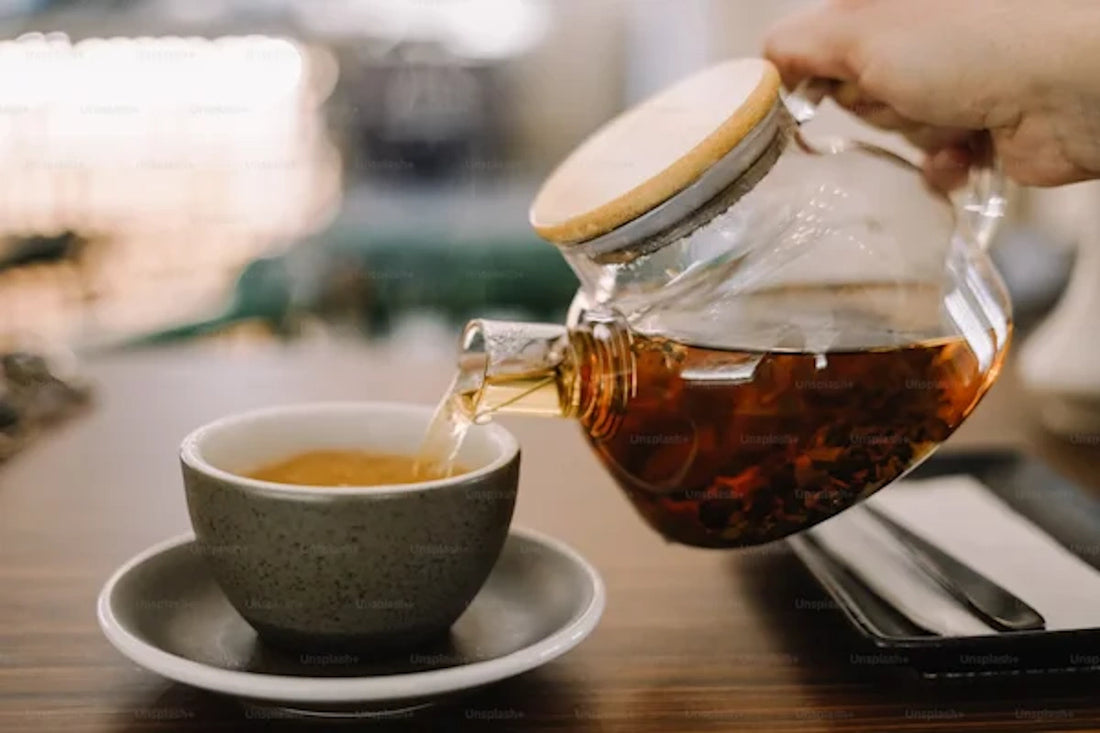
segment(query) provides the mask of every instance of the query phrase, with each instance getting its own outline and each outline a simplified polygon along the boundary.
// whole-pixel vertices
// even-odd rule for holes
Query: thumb
[[[846,14],[825,6],[818,6],[787,17],[771,29],[765,39],[764,54],[778,69],[789,90],[805,79],[814,77],[846,81],[854,80],[856,75],[851,63],[854,32],[853,24]]]
[[[944,148],[929,155],[926,159],[924,165],[924,173],[926,178],[933,187],[945,193],[950,193],[966,184],[971,166],[976,162],[974,154],[971,148],[967,146],[952,146]]]

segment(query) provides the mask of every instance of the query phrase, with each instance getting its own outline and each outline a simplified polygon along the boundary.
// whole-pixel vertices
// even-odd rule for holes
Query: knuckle
[[[764,48],[766,53],[773,53],[779,55],[790,53],[803,36],[803,24],[801,18],[796,16],[786,18],[771,26],[764,36]]]
[[[908,98],[917,93],[911,88],[915,82],[901,69],[895,53],[890,50],[889,46],[879,42],[863,39],[854,43],[849,47],[846,61],[862,93],[874,100],[885,103],[895,108],[903,107]]]
[[[774,29],[765,36],[763,44],[763,52],[766,58],[776,61],[781,59],[784,55],[784,39],[780,29]]]
[[[1044,166],[1036,165],[1032,162],[1010,153],[1004,155],[1002,162],[1004,172],[1007,177],[1021,185],[1027,186],[1042,187],[1057,185],[1062,182],[1062,178],[1052,166],[1048,165]]]
[[[858,32],[850,35],[846,42],[844,61],[853,72],[859,72],[875,61],[880,52],[874,40],[875,36],[862,32]]]

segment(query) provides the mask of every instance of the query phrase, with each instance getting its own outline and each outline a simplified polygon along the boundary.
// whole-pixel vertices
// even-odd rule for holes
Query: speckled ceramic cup
[[[413,484],[354,488],[296,486],[252,480],[237,473],[308,450],[347,448],[414,455],[432,415],[432,409],[398,404],[362,403],[297,405],[267,409],[224,418],[196,430],[182,442],[181,459],[187,502],[199,549],[232,606],[271,644],[298,650],[348,650],[363,654],[399,652],[445,634],[478,592],[498,558],[509,529],[518,483],[520,452],[516,439],[499,424],[471,428],[458,459],[470,472],[452,478]]]

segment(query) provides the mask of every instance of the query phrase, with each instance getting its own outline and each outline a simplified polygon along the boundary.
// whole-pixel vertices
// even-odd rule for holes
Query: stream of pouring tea
[[[557,383],[559,376],[557,372],[537,372],[525,375],[513,375],[502,381],[486,380],[472,387],[468,375],[460,369],[437,407],[417,456],[416,472],[422,476],[453,476],[456,470],[458,453],[471,426],[488,422],[494,414],[503,409],[526,414],[548,416],[562,414]]]
[[[437,407],[418,452],[415,470],[418,475],[434,474],[446,477],[453,475],[458,455],[466,435],[475,421],[464,407],[459,382],[462,375],[456,375]]]

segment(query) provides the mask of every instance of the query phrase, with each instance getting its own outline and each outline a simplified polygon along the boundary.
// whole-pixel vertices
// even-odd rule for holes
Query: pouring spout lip
[[[452,392],[457,393],[463,380],[469,380],[468,391],[474,395],[475,404],[480,402],[483,395],[488,375],[490,356],[485,345],[485,319],[473,319],[466,324],[461,335],[457,357],[458,367]]]
[[[494,385],[531,379],[541,376],[548,378],[556,376],[563,363],[571,358],[570,331],[565,325],[546,323],[473,319],[466,324],[460,342],[457,358],[458,372],[451,390],[463,396],[462,408],[475,423],[503,405],[491,406],[488,412],[481,413],[482,404]]]

